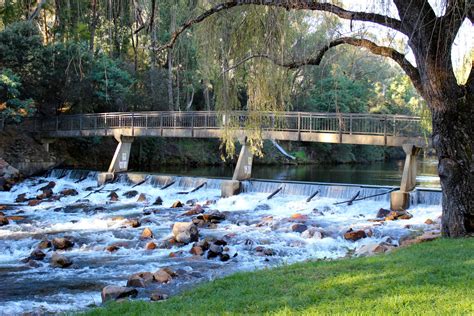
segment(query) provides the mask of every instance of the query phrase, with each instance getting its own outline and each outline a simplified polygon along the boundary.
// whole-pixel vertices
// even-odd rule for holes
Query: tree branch
[[[170,48],[174,45],[180,35],[190,27],[201,22],[207,18],[219,12],[243,5],[257,5],[279,7],[289,10],[305,10],[320,11],[332,13],[343,19],[359,21],[371,22],[394,29],[408,35],[409,31],[405,30],[400,20],[379,14],[346,10],[333,4],[327,3],[322,3],[312,0],[234,0],[232,1],[226,1],[211,8],[200,15],[187,21],[171,35],[170,40],[165,44],[155,49],[155,50],[160,51]]]
[[[32,13],[28,19],[28,21],[31,21],[35,19],[39,14],[43,6],[46,2],[48,0],[40,0],[42,1],[38,1],[38,4],[36,8],[33,13]]]
[[[261,58],[268,59],[277,65],[291,69],[295,69],[305,65],[320,65],[322,59],[327,51],[331,48],[344,44],[366,48],[372,53],[379,56],[388,57],[395,61],[404,71],[409,77],[418,91],[423,95],[423,91],[420,76],[418,69],[411,64],[405,57],[406,56],[392,48],[384,46],[380,46],[369,40],[348,37],[344,37],[335,40],[329,43],[318,51],[317,56],[297,61],[283,61],[267,54],[254,54],[246,57],[225,70],[226,72],[231,70],[254,58]]]

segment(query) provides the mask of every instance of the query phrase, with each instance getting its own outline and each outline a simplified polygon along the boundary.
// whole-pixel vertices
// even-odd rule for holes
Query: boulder
[[[307,230],[309,228],[306,225],[302,224],[293,224],[291,228],[293,232],[296,232],[301,233]]]
[[[119,197],[117,193],[115,192],[111,192],[108,196],[109,200],[113,202],[119,201]]]
[[[308,216],[307,215],[299,214],[301,213],[296,213],[292,215],[291,214],[290,221],[292,221],[303,222],[307,220],[308,220]]]
[[[124,196],[126,198],[131,198],[135,197],[138,193],[138,191],[134,190],[129,191],[125,192],[122,196]]]
[[[321,239],[324,237],[322,232],[315,227],[311,227],[303,232],[302,232],[301,236],[304,238],[306,238],[311,239],[309,238],[317,239]]]
[[[142,193],[141,193],[137,199],[137,202],[143,203],[148,202],[148,200],[146,194]]]
[[[344,238],[347,240],[356,241],[363,238],[366,238],[367,236],[366,232],[363,230],[359,230],[355,231],[351,228],[344,234]]]
[[[52,243],[47,239],[42,239],[44,240],[41,240],[37,247],[39,249],[45,249],[50,248],[52,247]]]
[[[54,238],[52,241],[52,245],[53,245],[55,250],[59,249],[60,250],[66,250],[71,248],[74,246],[74,242],[71,239],[64,237],[60,238]]]
[[[169,295],[154,291],[150,296],[150,300],[153,301],[158,301],[165,300],[169,297],[167,296]]]
[[[32,251],[30,255],[30,258],[34,260],[42,260],[44,259],[46,255],[43,251],[39,249],[36,249]]]
[[[207,251],[208,250],[210,245],[208,241],[206,240],[203,240],[199,241],[193,244],[193,247],[198,247],[202,248],[203,251]]]
[[[428,231],[430,232],[426,232],[420,236],[414,238],[403,240],[400,244],[400,246],[406,246],[414,244],[416,244],[424,242],[432,241],[441,237],[441,233],[438,231]]]
[[[39,200],[47,199],[52,197],[53,195],[53,190],[47,188],[42,191],[43,193],[38,195],[36,198]]]
[[[7,225],[9,224],[9,220],[5,217],[4,216],[0,216],[0,227],[3,226]]]
[[[76,196],[78,195],[78,191],[74,189],[65,189],[60,192],[60,195],[65,196]]]
[[[138,293],[137,289],[126,287],[109,285],[103,288],[101,294],[103,304],[104,303],[111,300],[116,300],[128,297],[136,297]]]
[[[432,225],[436,223],[432,220],[430,219],[427,219],[424,223],[428,225]]]
[[[377,213],[376,217],[379,218],[383,218],[387,217],[390,213],[391,211],[387,209],[382,208],[381,207]]]
[[[172,204],[171,208],[179,208],[183,207],[182,201],[181,203],[178,199],[178,201],[176,201]]]
[[[141,226],[141,224],[139,220],[137,219],[129,219],[126,223],[126,225],[131,226],[129,227],[137,228]]]
[[[171,281],[172,280],[172,276],[165,270],[164,269],[160,269],[153,274],[154,280],[159,283],[167,283]]]
[[[261,246],[257,246],[255,249],[257,255],[262,256],[271,256],[275,255],[275,251],[274,250],[270,248],[266,248]]]
[[[195,225],[191,222],[176,222],[173,226],[172,233],[174,237],[177,242],[184,243],[186,244],[198,240],[199,234],[197,226]]]
[[[130,276],[127,282],[127,287],[145,287],[152,283],[154,280],[153,274],[150,272],[139,272],[141,273],[136,273]]]
[[[197,256],[201,256],[205,253],[204,252],[203,248],[198,246],[195,246],[191,248],[190,253]]]
[[[225,220],[226,216],[221,212],[217,210],[216,210],[206,214],[202,214],[197,216],[198,221],[199,220],[202,220],[206,222],[215,223],[219,223],[224,220]]]
[[[23,194],[19,194],[15,200],[16,203],[22,203],[27,201],[28,199],[26,197],[26,193],[21,193]]]
[[[181,215],[185,216],[189,216],[196,215],[200,214],[204,212],[204,210],[201,205],[197,204],[194,207]]]
[[[148,242],[145,247],[146,250],[153,250],[157,248],[157,245],[153,242]]]
[[[207,256],[208,259],[214,258],[220,256],[223,252],[223,248],[221,245],[217,245],[213,243],[212,243],[209,248]]]
[[[41,200],[36,199],[32,199],[34,200],[30,200],[28,203],[28,207],[29,206],[33,207],[39,205],[41,202]]]
[[[396,220],[409,219],[413,217],[409,212],[405,211],[391,211],[385,218],[386,221]]]
[[[49,181],[51,182],[47,182],[49,183],[47,184],[39,189],[39,190],[43,191],[48,190],[52,190],[56,185],[57,184],[53,181]]]
[[[156,201],[152,204],[154,205],[158,205],[158,206],[162,205],[163,201],[161,197],[158,196],[155,200]]]
[[[52,267],[65,268],[71,266],[73,262],[70,259],[65,256],[61,254],[55,253],[53,253],[50,263]]]
[[[109,252],[114,252],[120,249],[120,247],[116,245],[110,245],[106,247],[105,250]]]
[[[141,239],[149,239],[153,238],[154,235],[150,228],[146,227],[143,231],[141,235]]]
[[[224,262],[228,261],[229,259],[230,261],[230,257],[229,254],[225,253],[221,253],[223,254],[220,254],[220,260]]]

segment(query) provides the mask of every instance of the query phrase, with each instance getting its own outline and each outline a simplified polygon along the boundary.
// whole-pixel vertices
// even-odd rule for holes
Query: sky
[[[407,44],[408,37],[398,32],[374,23],[366,22],[353,22],[351,31],[350,21],[341,19],[342,26],[340,36],[349,36],[367,32],[372,37],[374,35],[380,45],[388,45],[405,54],[407,59],[414,65],[416,65],[413,54]],[[462,74],[463,62],[471,63],[468,57],[474,48],[474,26],[467,19],[462,25],[456,37],[452,51],[452,60],[458,81],[463,82],[467,76],[469,68],[464,66],[465,71]],[[372,12],[399,19],[398,12],[392,0],[341,0],[342,7],[348,10]],[[428,0],[437,15],[440,16],[444,10],[443,0]],[[314,13],[316,19],[319,13]]]

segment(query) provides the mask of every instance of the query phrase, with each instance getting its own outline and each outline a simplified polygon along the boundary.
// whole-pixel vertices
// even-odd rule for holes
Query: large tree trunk
[[[442,232],[444,236],[451,237],[460,237],[470,233],[474,233],[474,143],[474,139],[472,123],[474,116],[472,104],[473,100],[464,99],[458,100],[458,104],[449,104],[445,106],[445,110],[432,110],[433,126],[433,147],[435,148],[439,161],[438,170],[441,182],[443,197],[442,208],[443,206],[442,227]]]

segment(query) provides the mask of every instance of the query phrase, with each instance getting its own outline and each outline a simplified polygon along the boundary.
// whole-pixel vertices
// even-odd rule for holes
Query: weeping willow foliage
[[[301,13],[295,14],[269,7],[255,6],[246,6],[233,9],[205,20],[197,32],[197,38],[202,47],[199,59],[206,61],[198,64],[206,65],[202,72],[208,75],[215,84],[216,108],[219,114],[219,119],[223,126],[221,148],[224,152],[223,159],[232,157],[235,152],[235,140],[243,140],[243,135],[238,132],[244,128],[247,140],[253,153],[258,156],[262,156],[263,138],[262,127],[274,125],[280,123],[278,114],[270,118],[264,114],[283,112],[289,108],[288,102],[291,92],[291,72],[263,58],[254,58],[242,63],[244,59],[256,54],[266,54],[272,58],[283,61],[288,59],[285,52],[289,52],[294,41],[295,33],[292,29],[292,24],[302,20]],[[244,111],[248,118],[244,120],[242,115],[234,115],[236,110]],[[204,1],[208,5],[212,5],[208,1]]]

